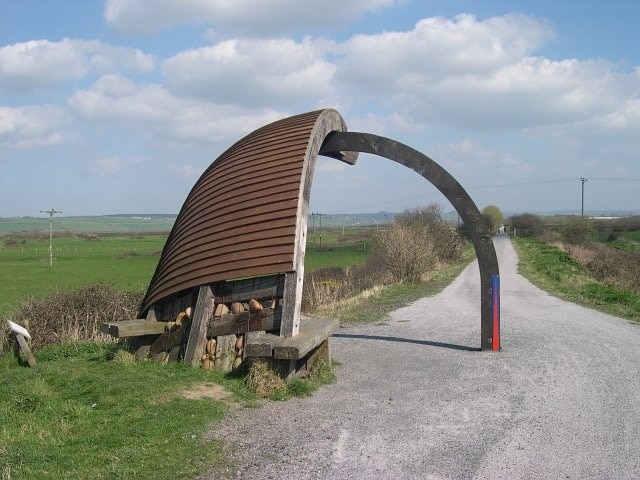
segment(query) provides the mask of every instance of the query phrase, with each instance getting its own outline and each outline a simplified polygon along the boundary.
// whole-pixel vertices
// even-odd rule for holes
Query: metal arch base
[[[461,185],[444,168],[422,153],[404,144],[387,138],[367,133],[351,132],[331,132],[325,139],[318,154],[340,159],[354,165],[358,157],[349,156],[347,152],[359,152],[373,154],[390,159],[411,169],[432,183],[452,204],[462,219],[468,230],[478,259],[481,281],[481,350],[494,350],[494,345],[499,346],[499,322],[495,328],[493,304],[492,278],[499,275],[498,260],[489,230],[482,220],[482,215],[473,201]]]

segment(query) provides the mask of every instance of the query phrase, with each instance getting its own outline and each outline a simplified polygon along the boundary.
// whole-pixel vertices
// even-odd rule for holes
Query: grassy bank
[[[221,418],[233,403],[252,403],[253,397],[244,386],[241,379],[234,379],[219,373],[191,368],[183,364],[158,365],[150,362],[136,362],[126,353],[104,345],[82,344],[73,346],[48,346],[36,352],[38,363],[35,368],[16,368],[15,359],[10,356],[0,357],[0,478],[8,480],[29,479],[161,479],[192,478],[212,464],[224,461],[218,443],[203,438],[207,426]]]
[[[605,284],[598,282],[592,278],[584,267],[573,259],[565,252],[556,247],[531,238],[517,238],[513,243],[520,259],[519,268],[520,273],[537,286],[553,295],[587,307],[635,321],[640,321],[640,295]]]
[[[321,309],[317,314],[334,316],[347,323],[380,322],[385,321],[391,311],[409,304],[421,298],[435,295],[441,291],[454,280],[475,257],[473,247],[469,244],[465,248],[461,259],[438,270],[424,283],[407,283],[391,284],[380,286],[326,309]]]

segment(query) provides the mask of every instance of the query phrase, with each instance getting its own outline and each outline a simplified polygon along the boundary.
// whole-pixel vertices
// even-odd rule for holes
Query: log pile
[[[260,300],[252,298],[245,302],[235,301],[228,303],[222,302],[215,304],[213,315],[209,320],[207,327],[207,340],[205,352],[200,358],[200,362],[203,368],[207,370],[215,369],[227,372],[239,367],[244,359],[245,333],[252,331],[262,331],[277,330],[280,325],[281,309],[279,300],[275,299]],[[165,363],[183,358],[190,331],[192,310],[189,306],[185,311],[179,313],[176,318],[166,322],[165,331],[153,341],[150,351],[152,357],[156,362]]]

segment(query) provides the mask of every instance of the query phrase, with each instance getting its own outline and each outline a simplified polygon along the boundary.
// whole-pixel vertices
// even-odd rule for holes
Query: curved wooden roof
[[[298,115],[280,120],[256,130],[240,140],[216,159],[201,176],[187,197],[172,229],[143,302],[142,313],[159,300],[197,286],[224,280],[298,271],[302,269],[306,239],[306,221],[310,188],[316,158],[323,140],[332,131],[346,131],[346,126],[338,111],[328,109]]]

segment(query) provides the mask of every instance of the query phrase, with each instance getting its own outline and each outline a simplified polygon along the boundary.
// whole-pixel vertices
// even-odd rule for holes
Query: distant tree
[[[502,213],[498,207],[494,205],[489,205],[484,208],[481,213],[485,222],[491,233],[496,233],[498,229],[503,222],[504,217]]]
[[[518,236],[539,236],[542,232],[542,220],[540,216],[529,213],[525,213],[523,214],[511,216],[506,222],[506,224],[515,229]]]

